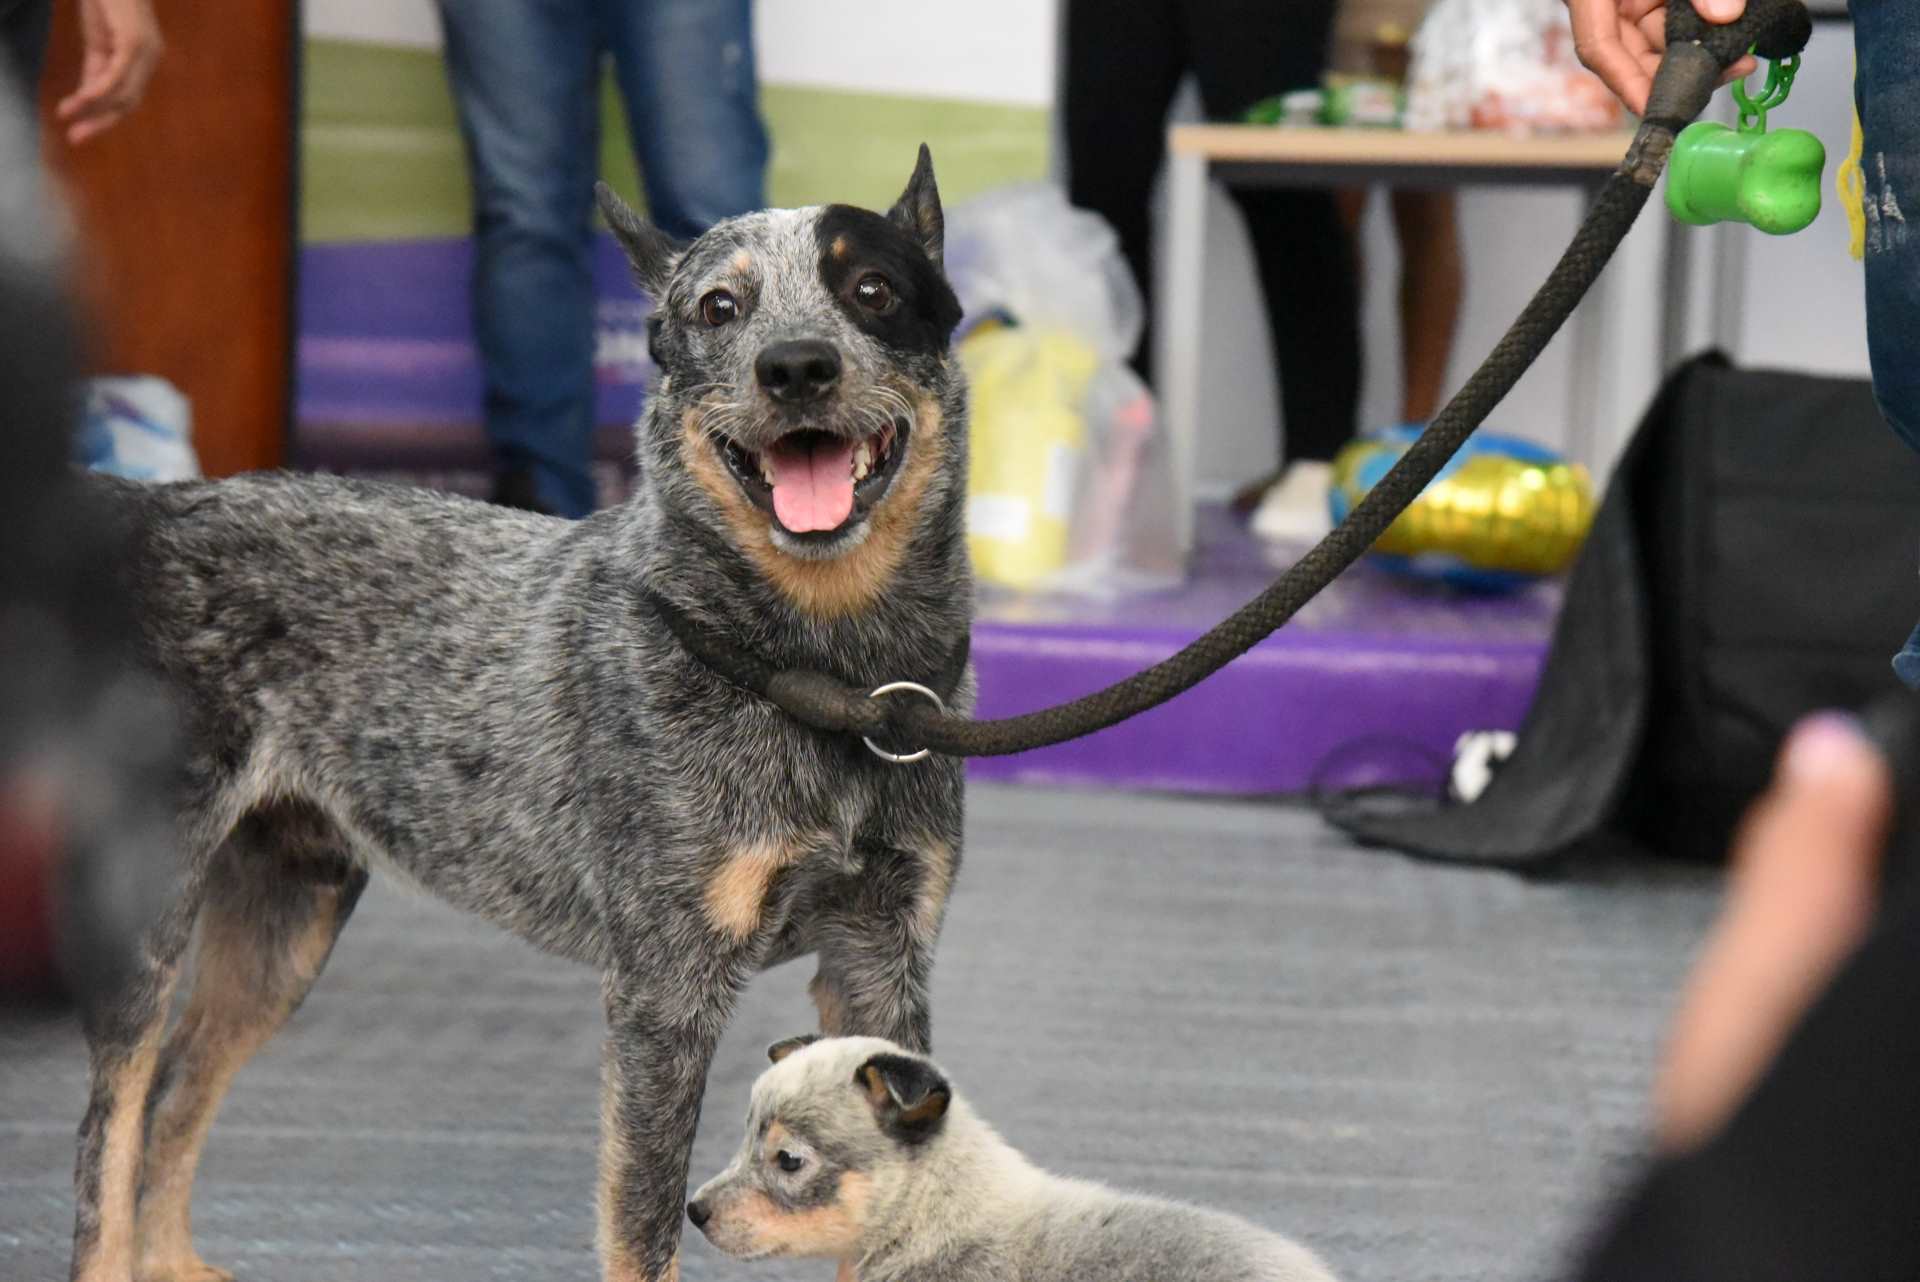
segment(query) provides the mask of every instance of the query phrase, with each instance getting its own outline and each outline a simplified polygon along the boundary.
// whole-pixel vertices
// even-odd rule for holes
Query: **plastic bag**
[[[1007,314],[1023,325],[1074,334],[1106,359],[1127,361],[1144,331],[1144,301],[1119,248],[1117,233],[1100,215],[1070,206],[1059,188],[1042,182],[999,187],[954,207],[946,214],[946,269],[968,318]]]
[[[191,411],[187,399],[166,380],[151,376],[98,378],[88,381],[82,424],[75,444],[76,461],[91,469],[138,480],[169,481],[197,478],[201,473],[191,442]]]
[[[1567,10],[1559,0],[1437,0],[1413,39],[1405,122],[1408,129],[1429,130],[1477,128],[1517,133],[1589,131],[1621,127],[1624,109],[1604,84],[1577,61]]]
[[[1144,306],[1109,225],[1095,214],[1070,208],[1056,187],[1031,185],[996,190],[948,213],[946,265],[970,322],[958,349],[971,381],[971,453],[968,532],[977,576],[987,586],[1097,594],[1164,588],[1179,582],[1184,568],[1175,515],[1178,499],[1171,457],[1151,394],[1126,363],[1144,326]]]

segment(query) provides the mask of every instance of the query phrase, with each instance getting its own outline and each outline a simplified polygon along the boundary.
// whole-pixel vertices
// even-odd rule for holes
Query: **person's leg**
[[[1914,231],[1905,211],[1920,208],[1920,7],[1907,0],[1853,0],[1850,9],[1856,40],[1856,104],[1864,140],[1865,282],[1868,342],[1875,396],[1892,429],[1909,445],[1920,451],[1920,363],[1913,356],[1920,343],[1920,232]],[[1906,684],[1920,690],[1920,627],[1893,662],[1896,672]]]
[[[603,0],[599,5],[602,38],[613,59],[653,221],[670,235],[689,239],[721,219],[764,207],[768,141],[760,113],[749,0]]]
[[[1364,297],[1365,267],[1363,255],[1362,227],[1370,195],[1368,187],[1337,189],[1332,193],[1337,213],[1351,249],[1356,301]],[[1286,474],[1285,467],[1276,467],[1273,471],[1258,476],[1241,487],[1233,496],[1230,506],[1235,513],[1245,514],[1254,512]],[[1303,501],[1314,506],[1313,529],[1319,525],[1320,494],[1303,495]],[[1316,478],[1313,484],[1317,492],[1320,483]],[[1281,382],[1285,387],[1284,368]],[[1303,527],[1302,534],[1309,532]]]
[[[44,61],[52,13],[52,0],[0,0],[0,58],[17,91],[31,104],[35,102]]]
[[[1905,211],[1920,208],[1920,7],[1903,0],[1855,0],[1850,8],[1856,40],[1856,103],[1864,137],[1863,160],[1866,223],[1865,272],[1868,340],[1876,397],[1891,426],[1910,445],[1920,450],[1920,363],[1913,354],[1920,349],[1920,230],[1914,230]]]
[[[473,184],[475,251],[472,312],[486,383],[486,425],[501,477],[501,497],[575,518],[594,506],[591,460],[595,294],[591,269],[590,210],[598,157],[597,51],[590,0],[535,4],[489,0],[440,0],[449,77],[460,118]]]
[[[1457,202],[1453,190],[1394,190],[1391,200],[1400,257],[1399,298],[1403,379],[1401,416],[1404,422],[1424,423],[1441,408],[1464,287],[1462,253],[1457,218]]]
[[[1115,228],[1124,257],[1146,301],[1148,322],[1132,361],[1135,370],[1148,379],[1154,343],[1151,327],[1154,286],[1150,220],[1151,190],[1163,156],[1167,110],[1186,64],[1172,0],[1067,0],[1065,29],[1066,55],[1063,114],[1068,163],[1068,197],[1071,204],[1100,214]]]
[[[1236,188],[1233,195],[1242,210],[1257,259],[1279,367],[1287,460],[1329,460],[1354,432],[1360,381],[1359,294],[1353,247],[1330,192]],[[1264,97],[1315,84],[1321,77],[1334,9],[1332,0],[1185,0],[1186,41],[1209,117],[1236,120],[1247,106]]]

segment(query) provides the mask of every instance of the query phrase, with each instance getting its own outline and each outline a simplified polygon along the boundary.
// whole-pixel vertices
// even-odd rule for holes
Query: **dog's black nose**
[[[687,1207],[687,1213],[688,1217],[696,1228],[703,1228],[710,1218],[710,1211],[697,1200],[689,1203]]]
[[[762,388],[775,399],[783,402],[800,403],[821,398],[837,383],[842,367],[840,355],[832,344],[818,339],[801,339],[773,343],[761,351],[756,362],[756,376]]]

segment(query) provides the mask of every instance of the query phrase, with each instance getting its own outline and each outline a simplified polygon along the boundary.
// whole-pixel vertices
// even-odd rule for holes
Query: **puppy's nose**
[[[687,1212],[688,1217],[696,1228],[703,1228],[710,1218],[710,1210],[697,1200],[688,1203]]]
[[[821,398],[837,383],[842,367],[840,355],[832,344],[818,339],[800,339],[773,343],[761,351],[756,362],[756,376],[762,388],[776,400],[789,403],[802,403]]]

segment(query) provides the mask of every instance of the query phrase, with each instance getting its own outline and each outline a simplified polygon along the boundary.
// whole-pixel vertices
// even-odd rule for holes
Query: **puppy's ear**
[[[820,1039],[818,1034],[805,1034],[781,1040],[769,1046],[767,1052],[770,1062],[777,1064],[790,1055]]]
[[[595,186],[596,201],[604,219],[627,255],[636,281],[651,297],[658,299],[663,292],[677,262],[686,247],[664,233],[632,209],[603,181]]]
[[[923,143],[920,147],[916,166],[901,196],[888,213],[888,218],[917,239],[937,268],[943,265],[944,221],[929,148]]]
[[[865,1092],[882,1129],[904,1144],[916,1144],[931,1138],[941,1129],[951,1098],[950,1084],[931,1063],[905,1055],[880,1053],[867,1060],[855,1074],[855,1085]]]

